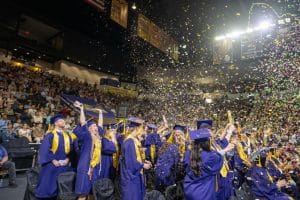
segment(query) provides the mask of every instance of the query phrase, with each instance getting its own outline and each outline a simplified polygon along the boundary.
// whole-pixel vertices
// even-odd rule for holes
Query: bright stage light
[[[136,4],[134,3],[133,3],[131,8],[134,10],[138,9],[137,8]]]
[[[275,24],[272,24],[270,20],[264,20],[266,21],[261,21],[257,26],[250,28],[249,28],[244,31],[235,31],[231,33],[228,33],[224,35],[218,36],[214,38],[217,41],[227,39],[229,38],[234,39],[240,37],[241,35],[248,34],[258,31],[260,31],[268,29],[273,26],[275,26]],[[289,19],[286,20],[289,21]],[[283,22],[285,21],[283,20],[282,20]],[[279,23],[280,25],[280,22]]]
[[[246,33],[252,33],[254,30],[252,28],[248,28],[246,31]]]
[[[258,28],[261,29],[268,29],[271,25],[270,21],[262,21],[261,23],[260,21]]]
[[[285,18],[285,22],[290,23],[291,22],[291,18]]]
[[[229,34],[230,39],[231,38],[236,38],[243,34],[243,32],[241,31],[235,31]]]
[[[227,37],[225,36],[219,36],[215,37],[215,39],[216,41],[225,39]]]
[[[281,20],[278,20],[278,24],[281,24],[279,25],[285,24],[284,20],[283,19],[279,19]]]

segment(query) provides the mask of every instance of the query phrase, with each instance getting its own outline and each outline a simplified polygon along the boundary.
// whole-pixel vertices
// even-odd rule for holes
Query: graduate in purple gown
[[[175,125],[172,133],[167,133],[167,136],[165,136],[167,140],[161,147],[159,151],[156,165],[155,170],[155,181],[156,189],[163,192],[167,187],[176,183],[176,168],[177,168],[180,161],[180,155],[179,148],[180,144],[185,145],[185,141],[184,132],[185,127],[180,125]]]
[[[273,179],[266,167],[266,162],[267,154],[265,150],[261,150],[254,155],[254,161],[255,163],[251,171],[251,180],[252,178],[251,185],[251,191],[253,195],[257,198],[265,198],[269,200],[290,200],[291,198],[286,194],[280,191],[280,189],[286,186],[287,186],[287,182],[284,180],[280,180],[276,182]]]
[[[104,135],[102,139],[102,149],[101,154],[102,152],[101,161],[101,166],[100,179],[105,178],[112,179],[114,174],[115,174],[115,168],[112,163],[117,161],[112,159],[116,159],[119,157],[115,157],[115,155],[117,152],[118,145],[116,137],[116,126],[114,125],[109,125],[106,130]]]
[[[56,115],[51,118],[51,123],[54,127],[46,134],[41,144],[39,151],[39,164],[41,165],[41,169],[37,186],[36,191],[36,197],[41,198],[56,198],[58,190],[57,187],[57,178],[60,173],[65,172],[69,170],[69,159],[68,157],[71,150],[72,144],[72,140],[68,134],[63,130],[65,126],[65,122],[62,115]]]
[[[224,159],[224,163],[222,169],[218,175],[217,176],[218,183],[217,199],[220,200],[227,200],[232,196],[234,192],[234,188],[232,183],[233,177],[233,173],[229,172],[229,168],[227,160],[225,155]],[[232,124],[227,124],[227,125],[224,131],[222,131],[221,135],[214,140],[212,140],[212,149],[218,151],[224,149],[228,146],[232,133],[235,129],[234,125]],[[203,119],[205,120],[201,120],[197,121],[197,128],[199,129],[206,128],[211,130],[212,129],[213,121],[210,119]]]
[[[157,155],[158,151],[162,144],[160,136],[157,132],[157,127],[153,124],[148,124],[147,127],[147,131],[148,133],[146,138],[144,142],[144,146],[146,147],[146,158],[150,160],[152,163],[152,164],[156,163]]]
[[[226,148],[218,152],[211,149],[211,140],[210,142],[211,131],[205,128],[201,128],[203,129],[190,131],[190,138],[193,142],[192,143],[192,148],[190,152],[190,158],[187,162],[188,168],[188,172],[184,180],[184,191],[186,200],[195,200],[199,199],[204,200],[216,200],[218,187],[217,183],[218,183],[217,177],[223,165],[223,157],[226,152],[230,151],[234,148],[234,144],[229,144]]]
[[[77,170],[77,174],[75,188],[75,193],[79,196],[78,200],[85,199],[90,194],[93,183],[97,180],[104,176],[104,172],[102,172],[102,151],[111,153],[115,150],[108,141],[102,141],[103,131],[102,127],[103,121],[102,110],[99,110],[99,116],[98,125],[94,122],[92,120],[86,121],[85,116],[83,105],[79,102],[75,102],[74,105],[80,109],[80,122],[81,126],[80,130],[75,131],[79,141],[82,143],[80,153]],[[105,167],[105,163],[103,166]]]
[[[143,122],[140,120],[135,118],[131,118],[127,121],[129,121],[129,127],[128,134],[122,146],[120,162],[120,168],[121,178],[120,182],[121,188],[121,196],[122,200],[143,200],[145,195],[145,183],[143,169],[150,169],[152,166],[151,162],[143,159],[143,152],[141,152],[141,143],[139,139],[138,140],[139,136],[143,130],[142,125]]]

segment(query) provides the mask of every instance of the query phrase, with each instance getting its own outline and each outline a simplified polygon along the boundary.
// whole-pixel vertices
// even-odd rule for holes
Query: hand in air
[[[75,101],[73,105],[77,108],[82,108],[83,106],[83,104],[78,101]]]

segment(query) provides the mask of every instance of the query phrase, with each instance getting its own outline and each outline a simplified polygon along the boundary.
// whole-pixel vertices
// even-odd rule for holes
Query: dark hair
[[[202,163],[201,152],[204,151],[210,151],[210,139],[206,140],[201,142],[195,141],[192,142],[192,146],[190,158],[191,160],[191,169],[193,173],[197,176],[201,176],[201,171]]]
[[[266,167],[266,157],[262,157],[260,158],[261,162],[261,166],[263,167]]]

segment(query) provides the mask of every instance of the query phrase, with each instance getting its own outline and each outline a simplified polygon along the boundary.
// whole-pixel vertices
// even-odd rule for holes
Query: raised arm
[[[80,109],[80,122],[81,126],[85,125],[86,121],[85,113],[84,112],[84,108],[83,104],[77,101],[75,101],[74,104],[74,106]]]
[[[103,128],[103,111],[100,109],[98,109],[99,113],[98,124],[99,127]]]

